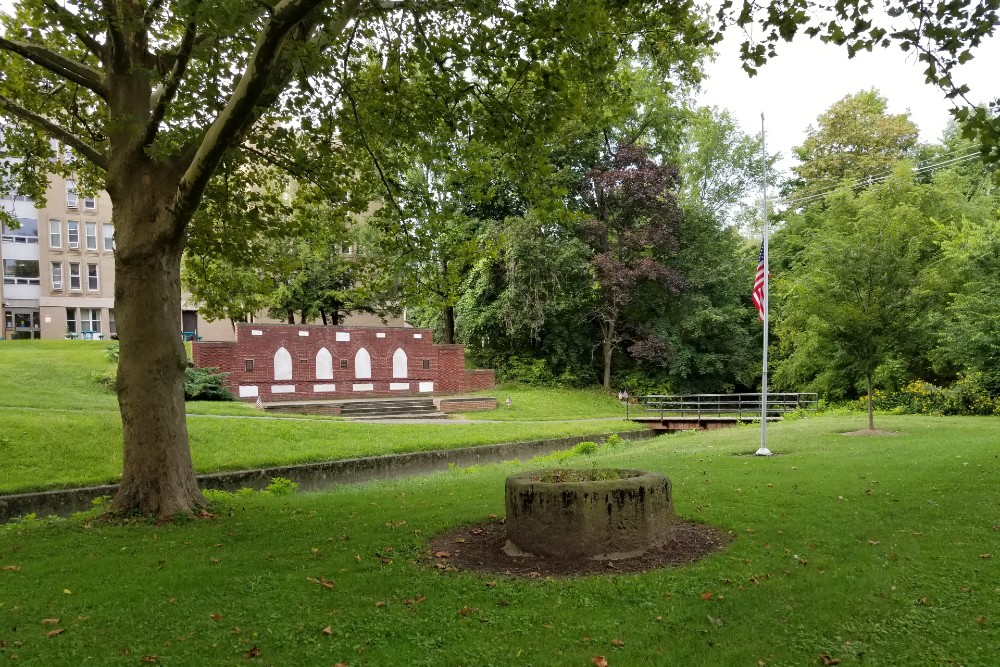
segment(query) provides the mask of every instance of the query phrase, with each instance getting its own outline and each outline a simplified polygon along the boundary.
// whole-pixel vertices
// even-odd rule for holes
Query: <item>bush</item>
[[[983,415],[1000,414],[1000,398],[992,395],[981,373],[969,373],[960,377],[952,387],[944,388],[919,380],[913,381],[896,391],[887,392],[880,390],[873,391],[873,404],[875,409],[901,414],[942,415]],[[859,402],[864,406],[867,398],[862,397]]]
[[[225,383],[228,373],[219,372],[217,368],[208,368],[188,367],[185,372],[185,378],[184,387],[186,400],[225,401],[233,401],[237,399],[227,387],[226,389]]]
[[[115,391],[116,371],[95,371],[91,373],[91,380],[97,383],[107,390],[111,391]]]
[[[107,360],[113,363],[118,363],[120,356],[120,348],[118,343],[112,343],[105,348],[105,353]]]

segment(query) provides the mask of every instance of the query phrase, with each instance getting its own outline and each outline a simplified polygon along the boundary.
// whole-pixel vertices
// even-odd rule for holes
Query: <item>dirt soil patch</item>
[[[701,523],[679,520],[666,542],[634,558],[613,561],[582,559],[574,560],[508,556],[503,550],[507,539],[503,519],[492,516],[484,523],[460,527],[431,539],[428,558],[432,565],[440,570],[496,573],[514,577],[569,577],[582,575],[643,572],[660,568],[685,565],[722,550],[735,536],[727,531]]]
[[[842,432],[841,435],[848,436],[891,436],[900,435],[899,432],[890,431],[875,429],[863,429],[859,430],[847,432]]]

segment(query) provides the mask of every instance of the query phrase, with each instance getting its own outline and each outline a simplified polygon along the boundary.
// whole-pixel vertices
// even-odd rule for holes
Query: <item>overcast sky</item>
[[[767,144],[769,153],[781,152],[785,158],[779,166],[786,168],[790,165],[791,148],[802,143],[808,126],[833,103],[849,94],[875,87],[887,98],[891,113],[910,112],[921,133],[921,141],[934,141],[939,139],[949,120],[950,104],[939,90],[924,83],[921,65],[898,48],[880,49],[848,60],[845,49],[801,36],[793,44],[780,44],[778,57],[764,66],[753,79],[742,70],[738,54],[741,34],[730,33],[720,46],[718,59],[708,67],[709,80],[704,83],[699,103],[729,108],[748,134],[759,134],[764,112]],[[970,99],[977,103],[1000,97],[996,68],[1000,62],[1000,40],[995,37],[975,51],[975,59],[962,68],[956,80],[971,86]]]

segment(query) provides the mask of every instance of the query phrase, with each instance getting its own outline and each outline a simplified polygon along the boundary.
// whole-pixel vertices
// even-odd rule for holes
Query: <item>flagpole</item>
[[[769,273],[769,258],[768,249],[769,231],[767,197],[767,156],[765,140],[764,114],[762,111],[761,118],[762,174],[763,196],[762,214],[763,228],[763,310],[762,314],[763,326],[763,336],[761,410],[761,440],[759,449],[754,453],[758,456],[769,456],[773,453],[767,448],[767,416],[768,394],[768,371]]]

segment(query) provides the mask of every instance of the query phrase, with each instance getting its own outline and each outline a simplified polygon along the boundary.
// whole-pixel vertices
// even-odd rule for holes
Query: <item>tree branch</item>
[[[79,18],[53,0],[44,0],[44,6],[62,27],[76,36],[92,54],[102,59],[105,55],[105,49],[103,44],[93,37],[83,25]]]
[[[282,0],[275,8],[274,13],[264,26],[244,73],[224,108],[210,127],[182,178],[172,207],[175,218],[179,224],[185,224],[191,217],[215,169],[230,146],[245,134],[267,107],[261,103],[270,86],[270,96],[276,99],[284,88],[291,71],[284,72],[283,82],[271,80],[281,65],[281,53],[288,36],[316,8],[323,0]],[[327,26],[328,30],[341,32],[355,16],[361,4],[361,0],[344,0],[338,21]],[[299,39],[309,38],[304,33]]]
[[[82,86],[92,91],[103,99],[107,99],[109,94],[105,86],[102,74],[98,71],[84,64],[70,59],[59,53],[39,45],[13,40],[0,36],[0,49],[16,54],[60,77]]]
[[[177,93],[193,49],[197,32],[197,23],[194,17],[198,9],[194,9],[177,51],[175,60],[168,76],[158,87],[151,100],[153,109],[144,131],[140,145],[145,148],[152,144],[169,105]]]
[[[12,101],[5,96],[0,95],[0,108],[15,116],[40,128],[56,139],[70,146],[100,169],[107,170],[108,166],[108,157],[88,144],[80,138],[48,119]]]

